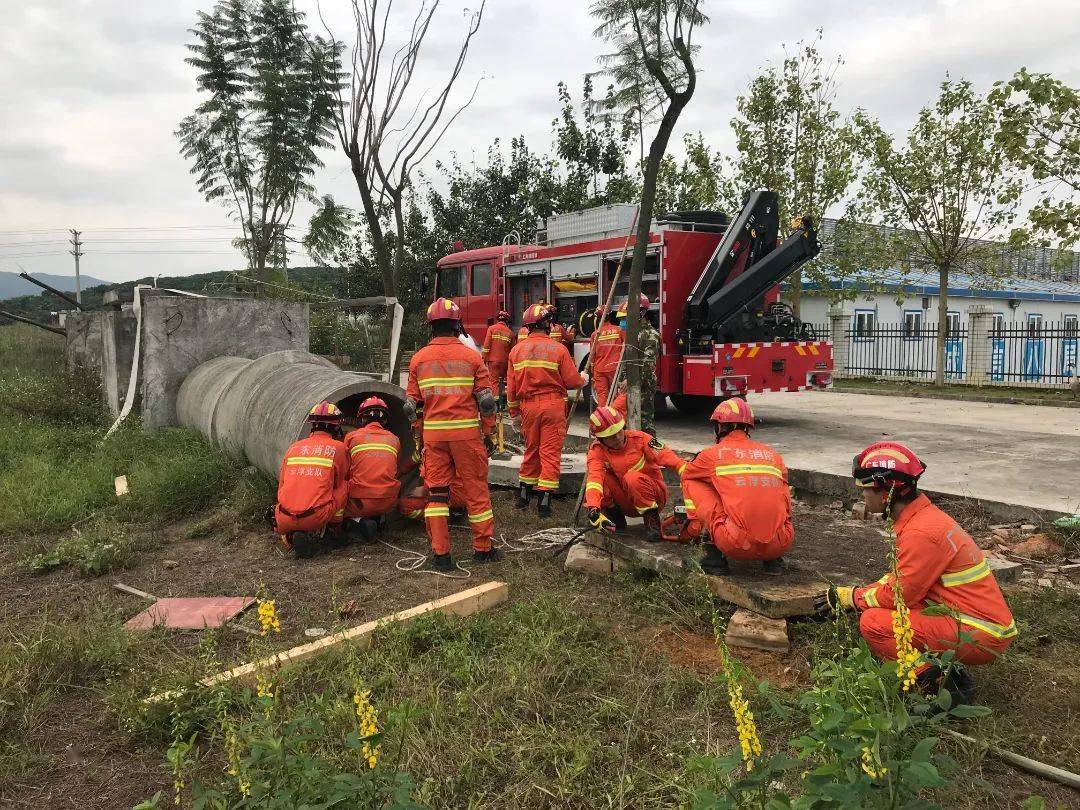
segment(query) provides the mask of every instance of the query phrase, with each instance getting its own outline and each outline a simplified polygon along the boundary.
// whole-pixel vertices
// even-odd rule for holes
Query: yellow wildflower
[[[762,755],[762,747],[753,714],[743,694],[742,687],[737,681],[726,646],[718,637],[717,644],[720,655],[721,664],[729,696],[729,701],[736,723],[742,757],[748,772],[753,769],[756,759]]]
[[[256,678],[257,696],[260,698],[273,698],[274,696],[272,681],[262,669],[256,671]]]
[[[879,779],[884,777],[888,772],[887,767],[881,764],[877,756],[871,748],[864,746],[862,750],[861,761],[861,766],[864,772],[872,779]]]
[[[897,676],[905,693],[916,683],[916,671],[921,655],[913,646],[913,630],[910,619],[910,614],[906,604],[902,588],[902,580],[897,559],[896,540],[891,517],[891,492],[886,508],[886,514],[890,516],[887,521],[887,529],[892,546],[890,557],[891,570],[894,580],[893,586],[894,608],[891,614],[893,635],[897,653]]]
[[[239,742],[231,727],[226,733],[225,743],[228,761],[228,774],[236,780],[237,786],[242,796],[246,798],[250,793],[250,781],[244,778],[239,749]]]
[[[358,735],[364,740],[361,751],[361,756],[370,769],[375,769],[381,749],[381,745],[372,745],[369,740],[379,732],[378,723],[378,712],[370,699],[371,692],[358,686],[353,696],[356,709]]]
[[[274,632],[280,632],[280,622],[276,615],[275,600],[258,599],[258,617],[261,627],[261,635],[266,636],[271,630]]]

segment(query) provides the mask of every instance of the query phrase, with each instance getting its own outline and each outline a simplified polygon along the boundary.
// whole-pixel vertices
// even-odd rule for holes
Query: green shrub
[[[103,519],[92,522],[85,530],[73,530],[73,534],[62,541],[52,550],[34,555],[26,563],[33,573],[43,573],[64,565],[71,565],[85,576],[95,577],[126,564],[130,559],[135,547],[124,525],[114,520]]]

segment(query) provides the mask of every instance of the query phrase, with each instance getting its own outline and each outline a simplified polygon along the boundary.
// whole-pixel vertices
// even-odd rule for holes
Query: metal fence
[[[1058,323],[998,325],[991,329],[987,338],[985,376],[975,381],[972,374],[971,340],[966,326],[954,326],[947,331],[945,339],[945,381],[1050,387],[1071,385],[1078,377],[1078,332],[1076,320]],[[938,330],[936,324],[913,328],[908,324],[875,324],[855,323],[844,332],[846,366],[835,370],[838,375],[853,377],[876,377],[933,380],[936,372],[936,347]]]

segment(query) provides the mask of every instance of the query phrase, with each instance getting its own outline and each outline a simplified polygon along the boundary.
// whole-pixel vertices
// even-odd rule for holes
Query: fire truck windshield
[[[444,297],[451,298],[464,296],[466,292],[466,267],[447,267],[439,269],[436,278],[436,297]]]

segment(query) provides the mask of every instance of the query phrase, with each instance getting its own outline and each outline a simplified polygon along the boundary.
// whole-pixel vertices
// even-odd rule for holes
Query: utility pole
[[[80,240],[81,232],[75,229],[70,229],[72,249],[70,252],[74,257],[75,261],[75,298],[79,305],[81,305],[81,290],[80,267],[79,259],[83,255],[82,244]]]

